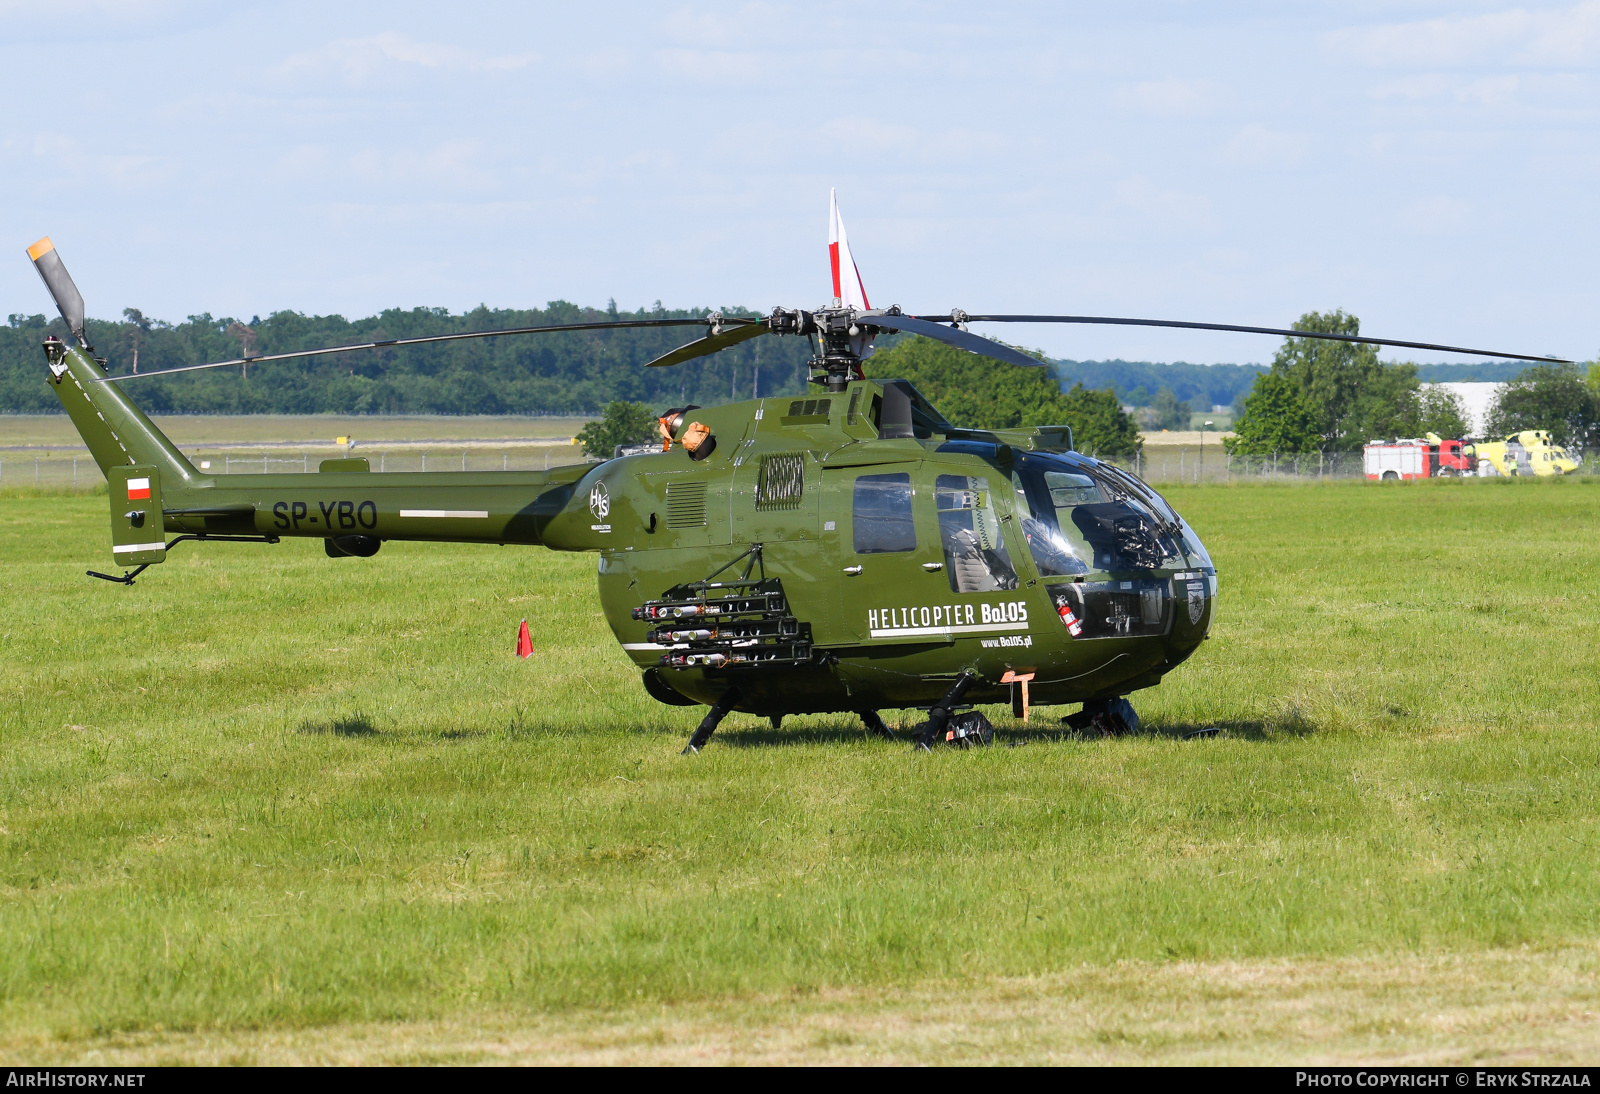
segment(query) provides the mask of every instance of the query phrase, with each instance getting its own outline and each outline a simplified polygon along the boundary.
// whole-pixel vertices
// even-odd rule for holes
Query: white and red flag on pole
[[[830,215],[829,250],[835,300],[840,304],[866,310],[871,307],[858,269],[850,251],[846,231],[839,213],[837,200],[836,189],[830,189]]]

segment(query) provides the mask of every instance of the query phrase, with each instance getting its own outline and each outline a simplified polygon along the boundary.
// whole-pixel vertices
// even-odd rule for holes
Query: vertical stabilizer
[[[166,548],[164,531],[160,469],[152,464],[112,468],[108,481],[112,535],[112,555],[115,562],[123,566],[156,564],[164,561]]]

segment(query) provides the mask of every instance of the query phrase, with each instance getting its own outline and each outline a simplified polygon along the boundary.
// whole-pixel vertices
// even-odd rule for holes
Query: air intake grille
[[[798,509],[801,503],[804,483],[804,455],[799,453],[783,453],[762,456],[755,506],[758,511]]]
[[[707,485],[704,481],[672,483],[668,485],[666,494],[667,524],[668,529],[682,529],[706,526],[707,520],[706,493]]]

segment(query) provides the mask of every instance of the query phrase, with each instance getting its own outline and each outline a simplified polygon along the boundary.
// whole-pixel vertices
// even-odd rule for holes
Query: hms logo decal
[[[609,524],[605,523],[610,511],[610,502],[608,490],[603,482],[597,482],[591,490],[589,497],[589,507],[592,515],[597,522],[591,525],[591,531],[608,533],[612,530]]]

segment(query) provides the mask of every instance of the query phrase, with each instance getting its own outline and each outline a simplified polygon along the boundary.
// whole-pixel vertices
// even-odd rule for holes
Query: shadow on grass
[[[1234,719],[1202,723],[1180,722],[1142,725],[1138,731],[1121,738],[1105,737],[1093,731],[1080,731],[1069,727],[1044,724],[997,728],[994,740],[994,745],[1015,747],[1034,742],[1090,742],[1119,739],[1182,740],[1196,742],[1218,739],[1266,741],[1288,737],[1306,737],[1316,732],[1316,727],[1308,722],[1298,721],[1289,725],[1273,720]]]
[[[328,722],[303,722],[297,731],[302,734],[356,738],[375,736],[378,732],[364,713],[357,712]]]
[[[1163,739],[1204,740],[1221,738],[1263,741],[1287,734],[1280,730],[1276,730],[1269,722],[1262,720],[1224,720],[1204,724],[1181,722],[1142,726],[1139,736]],[[1301,732],[1287,735],[1302,736],[1309,735],[1313,728],[1309,727]]]
[[[733,747],[754,748],[790,745],[843,744],[858,742],[864,739],[878,741],[858,722],[847,720],[819,725],[812,724],[774,729],[769,726],[755,726],[718,730],[713,740]],[[909,733],[896,733],[896,738],[910,744]],[[895,742],[881,741],[887,745]]]
[[[777,728],[762,724],[719,728],[712,740],[727,747],[754,749],[787,746],[852,744],[864,741],[887,746],[914,744],[918,726],[905,725],[896,729],[893,742],[878,738],[850,715],[837,720],[818,723],[792,724]],[[1288,738],[1307,738],[1322,730],[1297,703],[1289,703],[1279,712],[1257,719],[1229,719],[1206,722],[1146,722],[1129,738],[1199,741],[1223,739],[1263,742]],[[1077,730],[1061,724],[1058,717],[1046,715],[1026,724],[1003,724],[995,727],[994,747],[1019,747],[1030,743],[1090,742],[1108,739],[1092,730]],[[678,730],[667,730],[669,736]]]
[[[1299,711],[1291,710],[1280,716],[1264,719],[1232,719],[1205,723],[1185,722],[1145,724],[1129,738],[1201,741],[1216,739],[1256,741],[1309,737],[1319,728]],[[865,740],[886,745],[915,743],[910,727],[896,731],[896,741],[880,741],[857,723],[843,722],[776,729],[759,726],[719,730],[713,740],[731,747],[746,748],[826,744],[848,744]],[[1027,725],[996,727],[993,745],[997,747],[1019,747],[1030,743],[1089,742],[1105,739],[1095,732],[1084,732],[1041,720]]]

